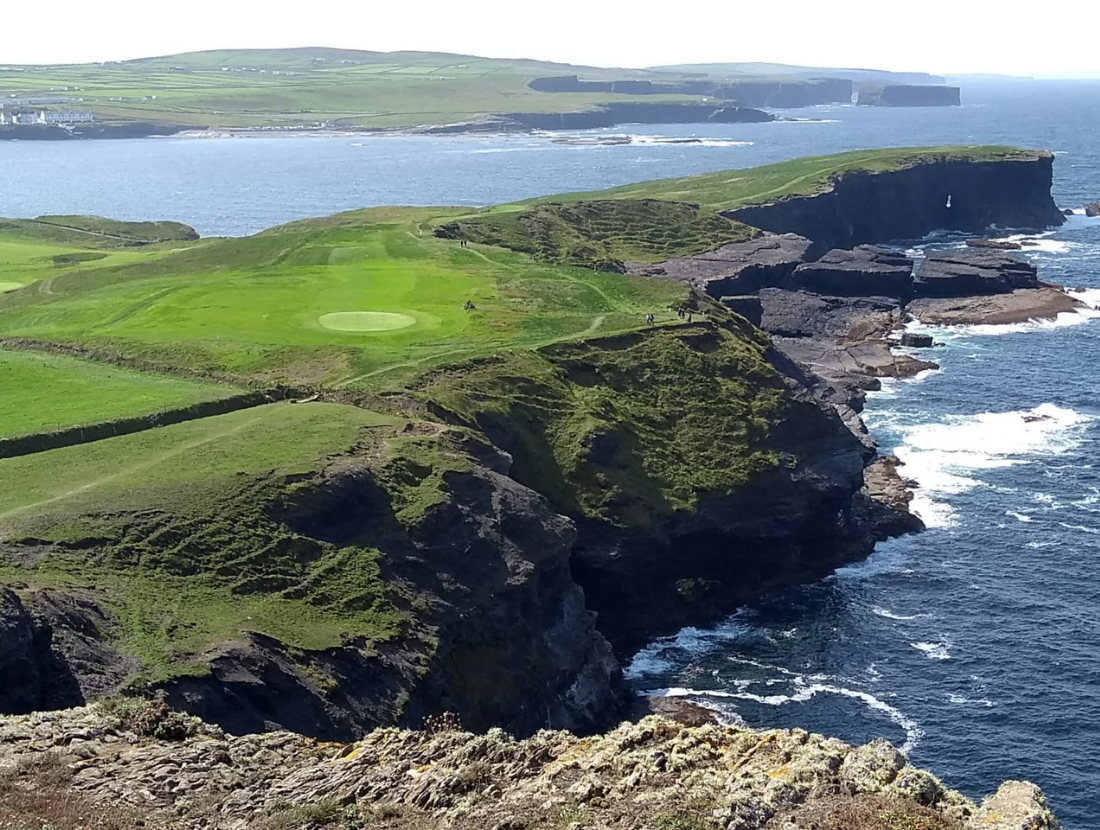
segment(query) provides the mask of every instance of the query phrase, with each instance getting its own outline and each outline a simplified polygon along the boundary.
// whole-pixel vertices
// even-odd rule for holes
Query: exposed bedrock
[[[916,295],[920,297],[955,297],[1007,293],[1017,289],[1038,288],[1037,269],[1033,264],[1000,251],[983,249],[969,249],[964,251],[930,255],[921,263],[913,286]]]
[[[787,462],[732,494],[703,498],[693,513],[671,517],[646,530],[630,531],[595,522],[579,522],[580,535],[573,557],[573,574],[598,618],[598,625],[620,656],[627,657],[655,637],[671,634],[685,626],[707,624],[772,589],[821,579],[837,567],[869,555],[876,541],[921,527],[911,515],[884,507],[861,494],[864,468],[874,453],[845,426],[838,412],[807,392],[811,380],[779,351],[770,350],[772,364],[787,373],[793,402],[782,421],[773,425],[768,443]]]
[[[828,295],[908,298],[913,290],[913,260],[901,253],[869,246],[860,246],[853,250],[832,250],[816,261],[800,265],[794,270],[787,287]]]
[[[848,172],[834,181],[830,189],[817,195],[789,197],[770,204],[730,209],[725,216],[774,233],[793,233],[812,239],[817,255],[834,248],[851,249],[858,245],[923,238],[934,230],[955,230],[979,235],[992,226],[1015,228],[1044,228],[1061,224],[1066,220],[1050,196],[1053,157],[1047,154],[1024,160],[1003,160],[995,162],[943,161],[890,172]]]
[[[570,572],[569,558],[577,533],[574,522],[554,511],[543,496],[484,466],[444,473],[443,498],[410,527],[395,521],[387,494],[369,470],[346,462],[295,493],[292,503],[283,506],[283,520],[298,533],[323,541],[348,543],[371,533],[384,556],[384,578],[402,594],[408,622],[396,640],[373,642],[348,636],[340,646],[322,650],[293,649],[273,638],[251,632],[195,656],[198,671],[156,684],[171,704],[237,734],[283,728],[327,740],[349,740],[374,727],[395,724],[419,727],[424,717],[446,711],[457,713],[466,728],[482,731],[498,725],[521,735],[549,726],[587,733],[615,722],[625,697],[620,668]],[[14,713],[79,705],[118,691],[143,666],[111,649],[114,621],[89,591],[58,592],[0,589],[0,711]]]
[[[807,257],[812,243],[808,239],[792,234],[775,234],[765,233],[752,240],[723,246],[713,251],[692,256],[672,258],[658,265],[639,263],[628,263],[629,270],[633,273],[650,276],[656,276],[685,282],[715,298],[719,298],[753,293],[765,287],[781,285]]]

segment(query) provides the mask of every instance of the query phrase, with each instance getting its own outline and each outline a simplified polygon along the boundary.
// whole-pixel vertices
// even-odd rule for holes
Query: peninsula
[[[264,131],[457,132],[589,129],[625,123],[748,123],[774,121],[777,115],[760,110],[852,102],[857,85],[872,81],[905,83],[910,75],[817,71],[796,67],[724,65],[654,69],[613,69],[421,52],[384,53],[316,48],[203,52],[104,64],[0,67],[0,139],[53,140],[169,135],[185,131],[248,132]]]
[[[419,726],[446,713],[477,733],[499,726],[520,737],[548,728],[597,733],[617,724],[629,705],[619,662],[653,637],[712,620],[778,586],[814,580],[869,553],[878,540],[921,528],[881,464],[857,414],[874,376],[908,371],[913,360],[893,356],[885,338],[912,303],[999,301],[1030,309],[1074,302],[1003,251],[976,249],[983,263],[946,263],[916,272],[901,256],[865,247],[945,229],[983,235],[991,225],[1041,228],[1064,221],[1051,198],[1051,155],[997,146],[867,151],[486,208],[380,208],[297,222],[242,239],[197,239],[187,226],[66,216],[0,223],[0,384],[8,391],[0,405],[0,678],[0,711],[19,715],[115,698],[140,715],[149,696],[238,735],[282,728],[322,741],[352,742],[375,727]],[[668,740],[710,745],[704,756],[655,771],[773,769],[768,742],[804,746],[814,772],[783,795],[752,802],[757,828],[773,818],[815,825],[816,775],[834,792],[873,795],[912,784],[911,800],[947,828],[991,813],[942,794],[883,746],[866,755],[803,733],[770,737],[700,725],[686,738],[660,720],[598,740],[677,758]],[[577,785],[563,804],[580,806],[619,790],[589,750],[564,736],[520,744],[494,734],[448,738],[447,748],[484,760],[484,777],[441,792],[435,772],[403,800],[419,809],[446,808],[498,781],[507,758],[538,757],[519,777],[540,793]],[[148,704],[150,716],[105,727],[95,709],[69,713],[33,734],[129,734],[144,723],[154,738],[217,733]],[[409,754],[377,751],[425,774],[446,749],[422,734],[383,732],[337,754],[350,761],[398,740]],[[258,799],[293,804],[350,797],[343,790],[319,794],[268,778]],[[538,766],[569,758],[591,773],[548,784]],[[1029,816],[1048,816],[1035,789],[1004,796]],[[890,770],[873,786],[839,784],[857,769]],[[72,786],[107,799],[102,776],[74,777]],[[371,806],[392,786],[381,777],[375,795],[350,795]],[[0,720],[0,733],[20,734],[28,720]],[[301,770],[302,777],[330,779],[328,766]],[[161,751],[135,740],[133,758]],[[219,748],[233,759],[249,743]],[[844,348],[859,359],[830,362]]]

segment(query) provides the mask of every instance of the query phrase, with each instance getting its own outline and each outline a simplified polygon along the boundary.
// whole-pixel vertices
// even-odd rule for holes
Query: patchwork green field
[[[589,79],[659,78],[676,80],[681,75],[630,70],[611,70],[523,60],[501,60],[459,55],[409,52],[384,53],[329,49],[288,49],[203,52],[119,63],[34,67],[0,74],[0,97],[79,95],[80,105],[107,123],[146,121],[199,128],[295,127],[326,122],[372,128],[410,127],[473,120],[501,111],[556,112],[582,109],[611,101],[632,100],[628,95],[577,93],[536,93],[525,85],[536,76],[583,73]],[[702,100],[695,96],[646,96],[657,101]]]
[[[4,393],[0,398],[0,439],[147,414],[227,397],[239,391],[231,387],[201,383],[181,378],[126,370],[113,366],[48,353],[0,350],[0,388]]]

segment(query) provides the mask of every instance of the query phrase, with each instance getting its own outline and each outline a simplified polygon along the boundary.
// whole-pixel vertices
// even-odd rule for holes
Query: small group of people
[[[693,315],[691,311],[684,305],[680,305],[676,311],[678,318],[685,319],[688,324],[692,323]]]

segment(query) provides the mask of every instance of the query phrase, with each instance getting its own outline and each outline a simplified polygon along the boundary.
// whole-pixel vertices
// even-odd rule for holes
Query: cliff
[[[905,85],[895,84],[878,87],[874,86],[866,86],[860,89],[858,103],[865,106],[894,107],[924,107],[933,106],[944,107],[961,105],[961,91],[960,87],[933,85]]]
[[[522,742],[497,730],[474,736],[444,718],[420,733],[381,729],[347,745],[322,744],[288,733],[234,737],[152,703],[133,703],[0,720],[0,820],[15,826],[45,826],[58,829],[158,827],[219,830],[385,827],[397,830],[571,827],[638,829],[655,827],[697,830],[855,830],[889,828],[932,830],[1057,830],[1058,824],[1036,785],[1009,781],[980,805],[951,790],[883,741],[857,747],[800,730],[760,732],[711,724],[687,726],[658,716],[623,725],[601,737],[580,739],[566,732],[544,731]]]
[[[912,293],[950,300],[977,287],[1011,298],[1035,283],[1035,273],[999,251],[980,250],[935,261],[915,279],[904,255],[851,245],[921,235],[932,228],[1061,222],[1050,198],[1051,156],[996,148],[866,152],[560,197],[472,213],[466,209],[385,209],[301,222],[246,239],[180,243],[178,255],[156,250],[155,270],[138,261],[49,278],[68,303],[45,334],[61,341],[6,340],[25,349],[72,349],[81,357],[167,375],[220,369],[245,384],[294,378],[309,397],[112,437],[92,429],[87,442],[0,461],[0,706],[10,712],[78,705],[116,693],[163,694],[170,704],[236,733],[283,729],[343,742],[379,726],[414,726],[449,711],[474,731],[502,727],[522,737],[549,728],[595,733],[619,721],[625,698],[618,661],[654,637],[714,620],[772,588],[812,580],[869,553],[876,541],[921,527],[899,498],[872,499],[866,469],[876,453],[857,412],[872,378],[931,365],[891,354],[885,338]],[[365,291],[401,272],[424,276],[416,296],[440,294],[431,326],[345,336],[312,329],[308,346],[279,342],[217,342],[216,353],[189,339],[169,350],[170,329],[155,330],[156,343],[87,339],[80,312],[99,320],[103,286],[156,306],[167,326],[185,312],[168,291],[151,291],[148,271],[217,291],[229,262],[263,287],[272,267],[308,280],[328,267],[349,267]],[[15,321],[29,334],[58,295],[31,289],[0,301],[0,330]],[[235,283],[233,292],[226,319],[252,321],[260,296]],[[833,365],[858,369],[859,378],[828,374]],[[718,301],[751,314],[771,337]]]
[[[645,80],[591,81],[574,75],[539,77],[528,82],[528,87],[535,91],[555,93],[599,93],[637,95],[695,95],[732,101],[743,107],[797,108],[832,103],[850,103],[853,95],[853,81],[845,78],[796,78],[774,81],[760,79],[731,82],[700,79],[669,82]]]
[[[879,171],[854,169],[835,175],[819,193],[784,197],[775,201],[736,207],[722,212],[726,217],[770,232],[799,234],[816,242],[818,252],[897,240],[919,239],[938,229],[980,234],[995,226],[1003,228],[1044,228],[1065,222],[1051,195],[1053,156],[1046,152],[995,161],[960,159],[930,159],[925,163],[916,162],[901,169]]]
[[[648,124],[725,123],[764,123],[776,120],[774,115],[722,100],[711,103],[613,102],[591,109],[557,113],[536,113],[530,112],[504,113],[498,120],[515,123],[526,129],[549,130],[577,130],[602,128],[631,123]]]

